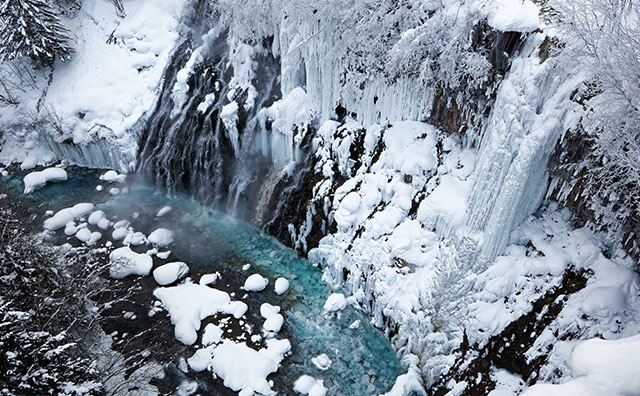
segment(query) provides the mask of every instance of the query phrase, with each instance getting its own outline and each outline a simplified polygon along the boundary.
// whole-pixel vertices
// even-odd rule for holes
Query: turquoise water
[[[327,318],[322,311],[325,300],[332,291],[321,279],[322,272],[275,239],[262,233],[248,224],[228,217],[186,196],[177,194],[170,196],[163,190],[137,181],[130,176],[126,184],[130,192],[112,198],[106,191],[98,192],[94,188],[100,183],[107,189],[112,186],[122,188],[126,185],[102,183],[98,178],[100,172],[77,168],[67,169],[70,179],[64,183],[49,184],[28,197],[35,214],[40,216],[48,209],[57,210],[82,202],[92,202],[111,219],[129,219],[135,230],[148,234],[160,226],[174,231],[171,260],[185,261],[190,267],[193,279],[198,280],[200,274],[220,271],[225,289],[237,291],[249,274],[259,273],[271,281],[265,292],[251,293],[244,301],[249,305],[248,320],[258,329],[263,320],[259,316],[259,306],[264,302],[282,306],[286,322],[279,336],[290,339],[293,353],[284,360],[279,371],[270,377],[275,382],[275,389],[287,389],[290,395],[293,381],[304,373],[323,380],[329,395],[359,396],[383,393],[389,390],[402,369],[386,337],[370,325],[365,314],[350,307],[344,310],[339,317]],[[320,371],[311,362],[311,358],[325,352],[333,362],[328,371]],[[282,296],[278,296],[272,291],[275,278],[283,276],[290,281],[290,290]],[[21,176],[2,181],[16,191],[23,191]],[[173,210],[163,217],[154,217],[157,210],[166,205],[172,206]],[[360,326],[354,330],[348,326],[356,320],[360,320]],[[34,221],[34,228],[41,228],[42,217]],[[251,263],[251,269],[244,273],[241,266]]]

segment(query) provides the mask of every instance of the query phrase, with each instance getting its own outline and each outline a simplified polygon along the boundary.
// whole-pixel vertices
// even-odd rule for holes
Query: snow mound
[[[573,371],[574,379],[561,384],[536,384],[523,393],[522,396],[575,396],[638,395],[640,391],[640,359],[640,335],[616,340],[591,339],[583,342],[576,346],[571,355],[570,364]]]
[[[155,246],[164,247],[174,242],[173,236],[173,232],[167,229],[163,228],[159,228],[152,232],[148,237],[148,241]]]
[[[176,339],[186,345],[193,345],[197,339],[197,332],[200,328],[202,320],[217,313],[225,313],[233,315],[236,319],[242,317],[248,309],[247,305],[239,301],[232,302],[228,293],[203,285],[189,283],[171,287],[158,288],[154,291],[154,295],[161,300],[163,306],[168,312],[175,327],[174,331]]]
[[[161,217],[171,212],[172,208],[171,206],[164,206],[158,210],[156,214],[157,217]]]
[[[262,317],[266,319],[263,325],[266,335],[272,335],[280,331],[284,322],[284,318],[280,313],[280,306],[274,306],[268,303],[263,303],[260,308],[260,313]]]
[[[186,263],[182,262],[171,262],[160,266],[153,271],[153,276],[155,280],[158,284],[163,286],[168,285],[177,281],[178,280],[183,278],[189,274],[189,268]]]
[[[284,357],[290,350],[291,346],[288,340],[281,340],[271,339],[266,341],[267,347],[256,351],[243,343],[236,343],[227,339],[212,351],[211,370],[222,379],[225,386],[235,391],[241,391],[242,395],[249,395],[255,392],[265,395],[273,394],[270,383],[267,379],[268,375],[277,371],[280,363]]]
[[[99,179],[111,183],[115,182],[122,183],[126,181],[126,175],[124,174],[117,174],[119,173],[113,170],[110,170],[105,173],[99,177]]]
[[[507,32],[521,32],[526,33],[531,32],[541,27],[541,23],[539,17],[539,9],[531,0],[493,0],[485,10],[487,13],[487,20],[490,26],[500,31]]]
[[[316,396],[324,396],[327,390],[324,386],[322,380],[317,380],[312,377],[308,375],[303,375],[296,380],[294,384],[294,390],[299,393],[303,395]]]
[[[285,293],[288,290],[289,286],[289,282],[287,279],[283,278],[279,278],[275,280],[274,290],[277,295],[281,295]]]
[[[343,310],[347,305],[347,300],[343,294],[339,293],[332,293],[327,299],[324,305],[324,311],[329,313],[336,312]]]
[[[55,167],[51,167],[38,172],[32,172],[28,174],[23,178],[24,186],[24,194],[28,194],[46,185],[47,182],[51,181],[55,182],[62,181],[66,181],[68,178],[66,171],[64,169]]]
[[[116,249],[111,252],[109,257],[110,261],[110,265],[109,272],[111,277],[115,279],[122,279],[128,276],[133,275],[145,276],[149,274],[153,265],[153,261],[151,257],[145,254],[139,254],[133,251],[127,246]]]
[[[321,354],[311,359],[312,363],[319,369],[323,371],[329,369],[332,363],[331,359],[325,354]]]
[[[90,203],[79,203],[70,208],[62,209],[56,213],[50,218],[46,219],[44,223],[44,228],[48,230],[57,230],[63,227],[77,218],[85,215],[93,209],[94,205]]]
[[[268,283],[268,279],[263,277],[259,274],[253,274],[247,278],[244,284],[243,288],[247,291],[251,291],[256,292],[261,291],[265,289]]]

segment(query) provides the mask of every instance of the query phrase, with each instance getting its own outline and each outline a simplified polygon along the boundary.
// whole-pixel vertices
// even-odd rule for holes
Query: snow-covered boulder
[[[167,229],[163,228],[159,228],[152,232],[147,238],[149,242],[156,246],[164,247],[174,242],[173,236],[173,232]]]
[[[280,278],[276,279],[274,287],[274,290],[277,295],[281,295],[283,294],[288,290],[289,286],[289,281],[285,278]]]
[[[52,167],[36,172],[32,172],[28,174],[23,178],[24,186],[24,194],[28,194],[46,185],[47,182],[52,181],[56,182],[61,181],[66,181],[68,177],[66,172],[64,169],[56,167]]]
[[[149,274],[153,265],[153,261],[151,257],[145,254],[139,254],[133,251],[127,246],[113,250],[109,256],[110,264],[109,272],[111,277],[115,279],[122,279],[131,275],[145,276]]]
[[[171,262],[160,266],[153,271],[153,276],[155,280],[158,284],[163,286],[168,285],[177,281],[178,280],[183,278],[189,274],[189,268],[186,263],[182,262]]]
[[[244,290],[256,292],[264,290],[268,284],[268,279],[264,278],[259,274],[253,274],[247,278],[243,286]]]
[[[347,300],[343,294],[339,293],[332,293],[327,299],[324,305],[324,311],[328,313],[337,312],[343,310],[347,305]]]

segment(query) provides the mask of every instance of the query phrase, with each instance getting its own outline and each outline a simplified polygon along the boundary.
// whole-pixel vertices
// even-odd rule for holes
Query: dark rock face
[[[459,381],[467,381],[467,387],[463,394],[471,396],[485,396],[494,389],[496,385],[490,375],[491,368],[504,369],[523,378],[529,386],[535,384],[541,367],[547,362],[547,354],[542,354],[530,359],[525,354],[534,344],[538,336],[557,318],[569,296],[578,292],[586,286],[587,280],[591,273],[582,269],[578,270],[571,268],[565,272],[560,285],[550,290],[543,296],[533,303],[532,310],[507,326],[501,333],[491,337],[485,346],[470,345],[465,332],[463,341],[456,353],[458,358],[448,373],[441,378],[428,390],[428,394],[434,396],[443,396],[449,392],[448,383],[452,380]]]
[[[471,91],[462,103],[456,103],[459,92],[451,90],[442,84],[437,90],[428,122],[449,133],[463,133],[468,130],[478,129],[482,126],[482,122],[489,114],[493,104],[498,86],[504,76],[511,66],[511,60],[521,47],[527,36],[518,32],[500,32],[492,29],[484,20],[476,25],[472,33],[472,42],[471,49],[489,61],[491,69],[486,81]],[[471,85],[472,81],[463,81],[462,86]]]
[[[591,223],[600,230],[606,232],[612,244],[609,248],[614,249],[616,244],[635,258],[640,257],[640,244],[637,236],[640,235],[640,217],[632,214],[638,213],[640,205],[635,192],[639,190],[638,182],[623,186],[623,191],[611,191],[611,187],[605,184],[608,179],[600,158],[594,158],[593,153],[594,140],[580,126],[575,130],[568,131],[565,137],[558,142],[548,164],[547,168],[552,180],[552,184],[548,193],[548,199],[556,201],[563,207],[570,209],[576,226],[581,227]]]

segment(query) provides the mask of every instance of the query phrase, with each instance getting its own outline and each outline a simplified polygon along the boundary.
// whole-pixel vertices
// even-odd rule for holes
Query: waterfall
[[[237,216],[250,219],[253,215],[260,187],[271,165],[269,159],[259,153],[259,111],[274,101],[279,87],[277,62],[270,55],[249,53],[240,64],[230,57],[232,52],[243,47],[229,48],[227,34],[214,29],[203,36],[202,44],[191,51],[188,42],[176,51],[175,58],[166,71],[162,91],[155,110],[142,134],[138,156],[138,172],[157,184],[166,186],[171,191],[183,191],[206,203]],[[238,83],[243,72],[245,85]],[[253,61],[248,56],[254,56],[257,60],[252,64],[246,64]],[[253,66],[257,69],[250,75]]]

